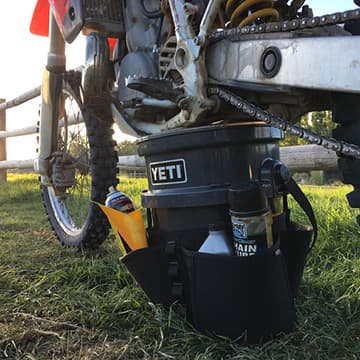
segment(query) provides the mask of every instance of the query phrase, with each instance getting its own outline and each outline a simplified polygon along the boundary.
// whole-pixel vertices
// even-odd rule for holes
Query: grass
[[[241,359],[360,359],[360,227],[356,224],[354,212],[349,210],[345,197],[350,187],[306,187],[305,190],[315,209],[319,225],[319,240],[308,262],[296,304],[299,318],[296,331],[273,341],[253,346],[237,344],[228,339],[205,336],[195,331],[185,319],[185,311],[179,304],[168,311],[151,304],[119,261],[120,252],[111,238],[96,252],[84,252],[74,249],[63,249],[50,231],[41,203],[38,184],[34,175],[11,175],[8,183],[0,186],[0,359]],[[121,183],[125,192],[132,195],[139,206],[140,191],[147,186],[144,180],[123,179]],[[307,221],[296,205],[292,204],[294,218],[301,222]]]

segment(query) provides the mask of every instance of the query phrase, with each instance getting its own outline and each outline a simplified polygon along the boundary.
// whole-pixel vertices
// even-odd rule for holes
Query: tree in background
[[[332,137],[332,131],[336,125],[332,120],[332,115],[331,111],[323,111],[321,112],[314,112],[304,115],[301,119],[299,123],[300,126],[320,134]],[[286,135],[285,139],[281,142],[281,146],[300,145],[308,144],[307,142],[292,135]]]
[[[136,142],[127,140],[124,141],[120,142],[119,142],[116,147],[117,153],[118,151],[118,156],[133,155],[137,155],[137,147]]]
[[[332,135],[332,130],[337,126],[332,120],[332,115],[331,111],[323,111],[321,112],[314,112],[304,115],[301,119],[299,123],[300,126],[320,134],[331,137]],[[294,177],[297,182],[302,183],[318,185],[338,183],[339,181],[339,175],[337,171],[332,172],[326,171],[313,171],[308,173],[302,173],[294,174]],[[291,135],[286,135],[284,140],[279,144],[282,146],[303,145],[307,145],[307,142],[303,140]]]

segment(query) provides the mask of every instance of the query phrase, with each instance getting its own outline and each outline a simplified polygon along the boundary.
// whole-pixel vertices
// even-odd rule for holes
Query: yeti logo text
[[[183,159],[177,159],[173,160],[165,161],[162,162],[150,163],[151,179],[152,184],[156,185],[186,183],[187,181],[187,176],[185,162]]]

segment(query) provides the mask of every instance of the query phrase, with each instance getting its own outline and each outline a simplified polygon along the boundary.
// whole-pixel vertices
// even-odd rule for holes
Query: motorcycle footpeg
[[[164,79],[149,78],[145,77],[133,76],[128,76],[126,79],[126,86],[131,89],[144,93],[147,95],[160,100],[169,100],[177,103],[180,99],[184,97],[183,92],[179,89],[174,88],[173,84],[171,81]]]

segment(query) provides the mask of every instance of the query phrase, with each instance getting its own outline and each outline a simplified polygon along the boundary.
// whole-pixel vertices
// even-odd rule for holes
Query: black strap
[[[303,210],[309,219],[313,228],[313,240],[311,245],[308,251],[309,253],[314,246],[317,239],[318,233],[318,229],[316,220],[314,212],[312,207],[309,201],[301,189],[297,184],[293,178],[291,177],[289,181],[286,184],[287,191],[290,193]]]

